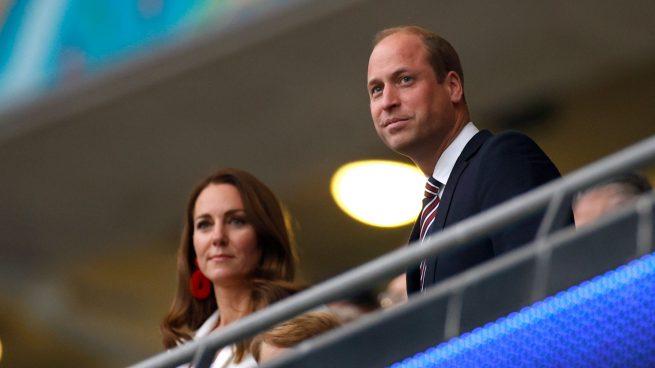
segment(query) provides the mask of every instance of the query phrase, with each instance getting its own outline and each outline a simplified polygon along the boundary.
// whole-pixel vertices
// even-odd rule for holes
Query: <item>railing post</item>
[[[650,253],[653,248],[653,228],[654,224],[653,213],[653,198],[655,194],[651,193],[650,195],[643,195],[637,200],[636,209],[638,215],[638,219],[636,253],[637,257]]]
[[[565,192],[557,192],[553,194],[536,236],[536,242],[537,254],[531,293],[531,300],[534,302],[543,299],[546,294],[547,284],[550,267],[550,263],[552,250],[547,244],[546,238],[552,231],[563,223],[563,215],[566,209],[564,205],[570,203],[571,195]]]
[[[216,354],[216,350],[208,348],[207,343],[200,345],[194,356],[192,363],[191,362],[190,367],[199,368],[209,368],[213,361]]]
[[[444,326],[444,336],[446,340],[459,335],[461,326],[461,315],[463,300],[463,295],[464,289],[460,287],[452,291],[450,295],[449,295],[446,313],[446,318]]]
[[[539,239],[548,235],[554,230],[566,224],[564,214],[572,209],[570,207],[572,196],[573,195],[565,192],[556,192],[552,196],[543,219],[536,234],[536,239]]]

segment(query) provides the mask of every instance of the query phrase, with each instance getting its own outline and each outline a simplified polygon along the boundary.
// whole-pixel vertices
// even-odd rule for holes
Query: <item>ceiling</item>
[[[654,133],[655,102],[655,2],[643,0],[624,5],[611,1],[523,1],[470,2],[372,0],[321,5],[310,1],[295,10],[243,29],[218,32],[124,63],[106,73],[72,83],[0,114],[0,205],[0,305],[9,312],[0,317],[0,332],[7,364],[18,367],[40,364],[33,350],[46,354],[50,366],[68,365],[105,366],[126,365],[159,351],[158,323],[170,303],[175,285],[175,255],[186,198],[194,184],[217,167],[231,166],[246,169],[267,183],[289,208],[294,217],[304,278],[314,283],[355,266],[403,244],[409,228],[375,229],[353,221],[339,210],[329,194],[329,177],[341,164],[352,160],[380,158],[404,160],[381,144],[370,122],[365,76],[371,38],[378,29],[399,24],[419,24],[442,33],[458,49],[465,69],[467,96],[476,125],[490,129],[518,128],[531,134],[565,173]]]

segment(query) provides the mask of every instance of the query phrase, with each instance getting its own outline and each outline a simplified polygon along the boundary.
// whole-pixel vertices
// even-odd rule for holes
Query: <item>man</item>
[[[411,234],[410,241],[425,239],[434,233],[560,176],[558,170],[544,153],[531,139],[519,133],[511,132],[495,135],[486,130],[481,131],[471,122],[464,92],[464,77],[457,53],[445,39],[420,27],[409,26],[384,30],[377,35],[369,61],[367,82],[371,113],[376,131],[384,143],[393,150],[410,158],[427,177],[432,177],[428,185],[432,194],[429,204],[417,221]],[[443,279],[532,240],[538,228],[541,216],[535,216],[519,224],[487,236],[480,240],[424,261],[419,268],[407,271],[407,293],[416,292]]]
[[[573,210],[576,226],[583,226],[596,220],[606,214],[624,205],[631,203],[642,194],[649,192],[651,188],[650,184],[646,178],[640,175],[634,173],[630,173],[612,178],[588,189],[580,193],[574,201]]]

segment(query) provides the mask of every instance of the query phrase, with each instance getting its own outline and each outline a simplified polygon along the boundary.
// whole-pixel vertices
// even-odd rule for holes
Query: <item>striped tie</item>
[[[420,219],[420,240],[423,240],[428,230],[434,221],[436,216],[439,203],[439,197],[438,195],[441,185],[437,180],[432,177],[430,177],[426,183],[422,209]],[[420,281],[421,291],[423,290],[426,270],[426,260],[424,259],[420,265]]]

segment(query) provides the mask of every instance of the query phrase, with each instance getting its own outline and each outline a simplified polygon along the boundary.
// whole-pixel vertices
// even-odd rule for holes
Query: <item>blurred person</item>
[[[636,200],[639,196],[652,190],[650,183],[645,177],[635,173],[629,173],[622,175],[613,177],[579,193],[574,201],[573,208],[575,222],[576,226],[583,226],[590,223],[620,207],[631,203]]]
[[[342,323],[338,317],[329,311],[313,311],[301,315],[279,324],[275,326],[271,329],[256,336],[252,341],[251,350],[256,361],[261,364],[272,360],[282,355],[303,341],[321,334],[337,327]]]
[[[387,288],[378,296],[379,302],[381,307],[387,308],[407,302],[406,276],[404,273],[394,278],[388,283]]]
[[[471,120],[464,92],[464,74],[456,51],[448,41],[433,32],[417,26],[406,26],[382,30],[376,35],[368,63],[367,84],[372,119],[376,130],[383,143],[393,150],[410,158],[428,179],[423,209],[411,233],[410,242],[425,240],[431,235],[561,176],[559,171],[542,150],[529,137],[517,132],[506,132],[495,135],[488,131],[479,129]],[[543,214],[538,214],[514,225],[463,246],[422,261],[420,266],[407,271],[407,289],[409,293],[417,292],[444,279],[531,241],[536,233]]]
[[[191,340],[201,338],[299,290],[299,286],[294,283],[297,259],[293,238],[280,203],[271,190],[249,173],[236,169],[224,169],[216,172],[203,180],[193,191],[187,205],[185,224],[177,258],[178,287],[171,307],[161,324],[164,347],[171,348]],[[212,367],[248,367],[256,365],[249,350],[250,340],[222,348],[217,353]]]
[[[380,308],[379,302],[374,292],[370,291],[365,291],[348,298],[329,303],[327,307],[333,313],[344,323],[352,321],[364,315],[372,312]]]

